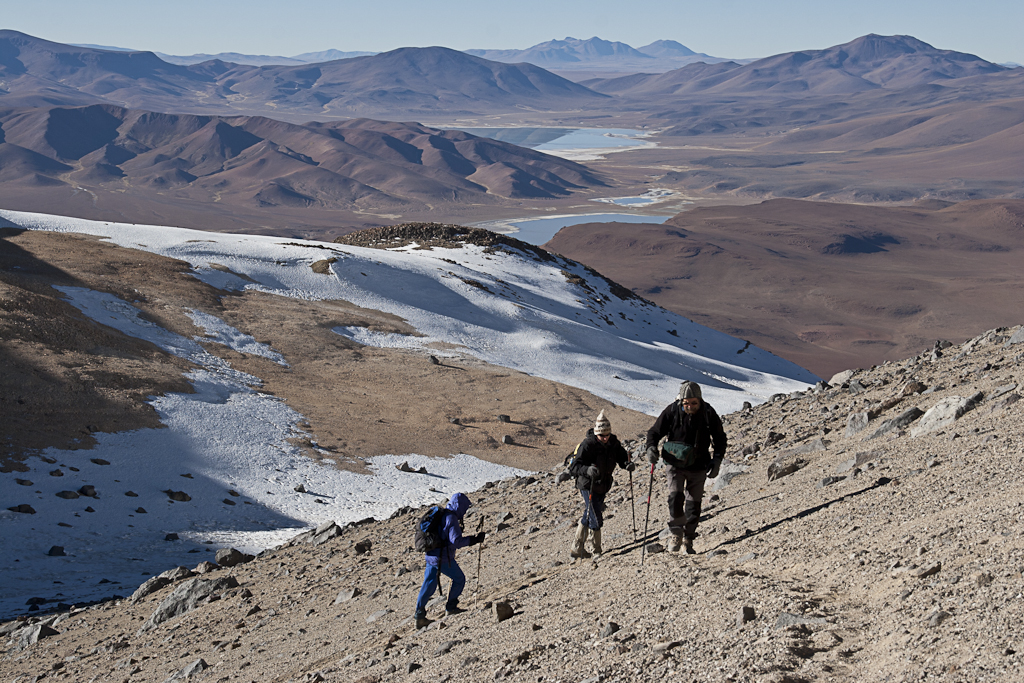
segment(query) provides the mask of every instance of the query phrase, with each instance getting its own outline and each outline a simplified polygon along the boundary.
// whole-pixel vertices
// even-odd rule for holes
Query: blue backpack
[[[421,517],[415,527],[415,534],[414,547],[419,552],[426,552],[438,549],[448,545],[448,540],[441,532],[448,510],[434,505],[426,514]]]

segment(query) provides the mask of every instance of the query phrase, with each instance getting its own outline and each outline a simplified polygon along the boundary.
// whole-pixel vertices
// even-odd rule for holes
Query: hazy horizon
[[[848,4],[829,6],[807,0],[781,0],[765,13],[763,4],[748,0],[727,0],[711,5],[652,0],[626,13],[608,0],[585,3],[573,0],[555,4],[529,0],[517,4],[516,15],[466,0],[447,0],[426,10],[412,0],[386,0],[380,3],[327,3],[316,0],[295,0],[284,14],[266,0],[179,1],[174,12],[140,11],[138,4],[120,0],[101,3],[58,1],[43,3],[27,3],[5,8],[4,27],[56,42],[115,46],[178,55],[230,53],[285,56],[328,50],[382,52],[402,47],[443,46],[455,49],[524,49],[552,39],[598,37],[639,47],[661,39],[677,41],[696,51],[724,58],[751,59],[798,50],[827,48],[869,33],[911,35],[939,48],[971,53],[995,63],[1024,63],[1024,49],[1016,28],[1024,24],[1024,4],[1001,0],[985,0],[966,13],[964,5],[948,1],[893,3],[870,0],[851,11]]]

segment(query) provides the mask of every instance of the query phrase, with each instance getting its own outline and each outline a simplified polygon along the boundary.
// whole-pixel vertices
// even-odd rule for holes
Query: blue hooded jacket
[[[445,517],[441,532],[448,540],[448,544],[440,548],[429,551],[425,554],[426,564],[436,566],[442,562],[447,563],[454,563],[456,549],[469,546],[469,539],[463,537],[460,522],[472,504],[466,495],[462,493],[454,493],[445,508],[450,511]]]

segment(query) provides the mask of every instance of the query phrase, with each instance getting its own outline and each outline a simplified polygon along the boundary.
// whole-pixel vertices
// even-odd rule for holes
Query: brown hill
[[[292,66],[257,66],[233,64],[215,60],[188,66],[168,64],[152,53],[91,49],[53,43],[7,29],[0,32],[0,76],[5,82],[5,91],[0,97],[0,107],[14,107],[101,103],[179,113],[256,114],[297,121],[362,117],[408,118],[457,113],[490,113],[523,107],[542,111],[572,109],[600,102],[609,98],[530,64],[501,64],[442,47],[403,48],[371,56]]]
[[[76,108],[36,108],[0,114],[3,137],[0,149],[6,181],[0,188],[0,202],[6,207],[53,212],[79,193],[86,192],[93,196],[92,217],[108,218],[123,211],[137,217],[150,210],[175,224],[190,225],[183,218],[190,205],[197,212],[220,205],[248,212],[301,209],[314,216],[335,212],[403,210],[414,211],[446,203],[501,204],[504,200],[562,198],[584,188],[604,185],[603,179],[582,165],[505,143],[452,130],[362,119],[302,126],[258,117],[217,117],[164,114],[100,105]],[[170,197],[183,206],[171,215],[157,206]]]
[[[978,329],[1008,316],[1024,316],[1024,276],[1019,266],[1024,250],[1024,201],[969,201],[956,204],[938,203],[904,207],[875,207],[778,199],[755,205],[700,208],[679,214],[663,225],[595,224],[564,227],[544,247],[586,263],[643,296],[700,323],[747,340],[826,377],[846,367],[864,367],[904,357],[939,338],[962,340]]]

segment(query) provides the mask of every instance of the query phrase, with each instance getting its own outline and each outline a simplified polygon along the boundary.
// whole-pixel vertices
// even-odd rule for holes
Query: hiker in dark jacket
[[[415,611],[416,628],[423,628],[431,623],[426,614],[426,606],[428,601],[438,587],[440,574],[447,576],[452,580],[446,605],[446,613],[452,615],[466,611],[458,607],[458,601],[466,583],[465,574],[456,562],[455,555],[458,548],[475,545],[483,541],[485,533],[463,537],[461,525],[464,516],[472,504],[464,493],[455,493],[451,497],[444,511],[437,513],[446,515],[439,534],[448,542],[443,546],[425,553],[426,566],[423,583],[417,599]]]
[[[577,447],[574,461],[569,470],[570,474],[576,477],[576,484],[583,499],[583,516],[577,528],[570,554],[574,558],[588,558],[592,556],[584,549],[589,532],[592,536],[592,546],[594,554],[602,554],[601,531],[606,496],[613,484],[613,471],[616,465],[631,472],[635,469],[635,464],[630,462],[628,454],[612,431],[610,422],[601,410],[593,429],[589,430],[585,439]]]
[[[669,522],[668,526],[672,534],[669,550],[676,553],[684,545],[688,554],[694,554],[693,543],[701,512],[701,505],[706,478],[717,478],[727,447],[727,439],[721,419],[711,405],[703,401],[699,384],[685,380],[681,385],[676,401],[666,407],[648,432],[646,442],[647,457],[653,466],[662,455],[667,465]],[[656,448],[663,437],[668,438],[660,453]]]

